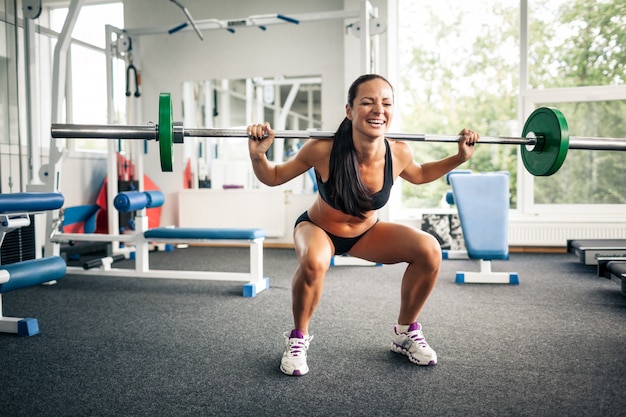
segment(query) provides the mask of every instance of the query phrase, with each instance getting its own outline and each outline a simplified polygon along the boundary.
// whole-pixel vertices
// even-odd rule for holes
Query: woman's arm
[[[296,154],[293,158],[283,163],[277,164],[267,160],[266,153],[274,140],[275,134],[267,122],[263,124],[250,125],[247,130],[249,137],[249,151],[253,169],[256,176],[263,184],[270,186],[276,186],[284,183],[300,175],[305,172],[313,166],[313,162],[311,162],[312,152],[310,151],[311,145],[307,146],[311,141],[307,142]]]
[[[428,162],[421,165],[414,161],[412,153],[410,149],[405,143],[401,153],[401,159],[406,161],[406,166],[400,173],[400,177],[414,184],[421,184],[433,181],[443,176],[471,158],[473,156],[474,146],[480,136],[475,132],[464,128],[459,134],[460,138],[458,144],[458,154],[436,161]]]

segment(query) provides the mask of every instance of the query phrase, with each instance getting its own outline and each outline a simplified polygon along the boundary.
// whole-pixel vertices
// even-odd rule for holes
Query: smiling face
[[[346,117],[352,121],[353,131],[369,137],[381,137],[387,130],[391,123],[393,115],[393,92],[392,88],[384,79],[374,78],[359,85],[357,92],[352,103],[346,104]]]

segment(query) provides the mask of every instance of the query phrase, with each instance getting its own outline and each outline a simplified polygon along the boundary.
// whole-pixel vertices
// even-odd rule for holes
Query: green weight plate
[[[161,166],[162,171],[171,173],[173,164],[173,126],[172,103],[170,93],[161,93],[159,99],[159,113],[158,136]]]
[[[557,172],[564,162],[569,148],[569,135],[567,122],[564,116],[559,110],[554,108],[543,107],[537,109],[531,113],[524,126],[522,136],[525,137],[530,132],[534,132],[537,137],[543,137],[543,146],[537,146],[535,150],[528,150],[525,146],[521,146],[522,158],[525,167],[533,176],[548,176]]]

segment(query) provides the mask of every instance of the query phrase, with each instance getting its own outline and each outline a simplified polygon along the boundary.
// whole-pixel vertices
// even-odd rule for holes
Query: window
[[[528,78],[528,85],[520,89],[520,1],[508,0],[474,2],[409,0],[399,0],[400,14],[399,43],[402,84],[397,87],[401,108],[402,125],[397,129],[408,132],[452,134],[464,127],[471,127],[485,136],[521,136],[522,128],[517,115],[540,106],[552,106],[561,110],[568,121],[570,136],[625,137],[626,93],[625,83],[626,65],[626,2],[619,0],[586,1],[582,0],[528,0],[528,69],[521,74]],[[527,178],[530,174],[518,171],[519,152],[516,146],[488,145],[483,143],[470,161],[458,168],[481,172],[504,170],[511,174],[511,208],[524,208],[535,212],[543,210],[540,206],[573,205],[573,210],[583,211],[589,205],[611,206],[624,204],[623,191],[626,156],[623,152],[571,150],[562,169],[550,178]],[[402,208],[409,210],[439,207],[449,186],[442,179],[426,185],[402,184]],[[455,145],[417,144],[413,145],[417,162],[435,160],[455,152]]]
[[[626,152],[578,150],[570,150],[563,165],[556,174],[549,177],[534,177],[534,204],[590,204],[599,205],[626,204],[626,195],[624,195],[624,180],[626,176]],[[626,100],[616,101],[607,101],[538,103],[539,106],[556,107],[565,115],[568,125],[569,135],[573,137],[626,137],[626,127],[623,122],[626,111]]]
[[[527,92],[528,99],[536,106],[552,106],[561,110],[568,122],[570,136],[626,138],[625,118],[626,112],[626,91],[623,87],[626,81],[626,39],[623,29],[626,25],[626,2],[614,0],[607,0],[595,2],[556,0],[548,2],[533,0],[529,2],[529,64],[528,73],[531,90]],[[546,210],[545,205],[579,205],[568,209],[582,211],[588,205],[602,205],[607,212],[612,210],[612,205],[626,204],[623,191],[626,171],[626,156],[624,152],[570,150],[563,166],[556,174],[548,178],[533,178],[533,192],[531,210],[536,211]]]
[[[71,48],[71,66],[68,81],[71,85],[71,108],[72,114],[67,117],[68,122],[83,124],[108,124],[107,104],[106,57],[104,49],[106,45],[105,25],[111,25],[120,28],[124,26],[123,3],[109,3],[82,7],[71,37],[82,42],[73,42]],[[125,69],[123,60],[116,59],[114,66],[114,95],[116,114],[125,114]],[[107,147],[105,140],[76,139],[69,142],[77,150],[95,150],[106,151]],[[51,29],[60,32],[68,12],[67,8],[51,10]]]

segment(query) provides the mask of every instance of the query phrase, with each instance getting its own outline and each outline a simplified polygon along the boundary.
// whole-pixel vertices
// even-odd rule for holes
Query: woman
[[[307,363],[307,349],[312,338],[309,334],[309,323],[320,299],[326,272],[334,255],[346,254],[381,264],[408,263],[401,284],[401,304],[397,322],[393,330],[391,349],[407,356],[411,362],[420,365],[434,365],[437,361],[436,353],[424,339],[422,328],[417,319],[436,282],[442,258],[441,249],[436,239],[424,232],[409,226],[379,221],[375,212],[386,204],[394,181],[398,176],[414,184],[421,184],[436,180],[472,157],[479,134],[465,128],[460,133],[457,154],[435,162],[420,164],[414,161],[410,147],[405,142],[388,140],[384,137],[393,119],[394,92],[390,83],[380,75],[368,74],[358,78],[349,89],[344,119],[332,140],[307,140],[292,160],[279,164],[272,163],[264,156],[275,137],[269,123],[248,126],[250,156],[255,174],[262,183],[271,186],[280,185],[298,176],[313,167],[317,177],[319,193],[313,205],[297,219],[294,231],[294,244],[299,263],[292,282],[292,307],[294,327],[290,333],[285,333],[286,347],[279,367],[286,375],[305,375],[309,370]]]

